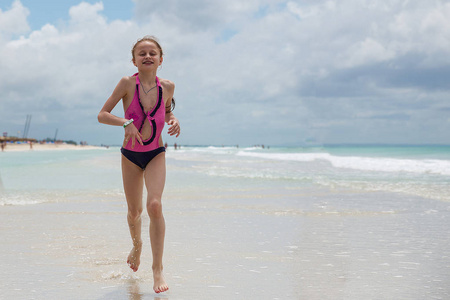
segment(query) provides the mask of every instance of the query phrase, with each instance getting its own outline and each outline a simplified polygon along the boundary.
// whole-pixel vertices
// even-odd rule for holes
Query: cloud
[[[28,11],[19,1],[14,1],[10,9],[0,13],[0,23],[11,19],[3,16],[14,14],[24,16],[16,32],[2,32],[0,55],[9,59],[0,61],[0,90],[4,91],[0,103],[0,120],[7,119],[16,126],[23,123],[26,114],[33,113],[32,131],[41,128],[58,126],[76,139],[86,139],[92,143],[112,143],[121,139],[122,131],[96,123],[96,115],[120,78],[136,72],[131,63],[131,46],[137,38],[149,33],[158,36],[166,53],[160,75],[176,82],[177,115],[183,125],[183,135],[177,142],[196,144],[252,144],[257,143],[300,144],[308,140],[320,142],[351,142],[450,143],[445,133],[450,127],[448,117],[442,112],[449,96],[450,54],[450,3],[443,1],[426,2],[397,0],[363,2],[354,0],[297,2],[272,0],[230,1],[193,1],[169,0],[162,2],[135,0],[135,18],[126,21],[110,20],[103,14],[103,2],[91,4],[83,2],[71,8],[68,20],[58,24],[48,24],[39,29],[30,30],[26,22]],[[426,133],[436,126],[443,130],[430,135]],[[123,114],[119,106],[114,113]]]
[[[96,26],[105,26],[106,22],[105,18],[98,13],[104,10],[103,2],[99,2],[94,4],[90,4],[82,1],[79,5],[71,7],[69,10],[69,15],[71,19],[72,24],[76,26],[81,25],[87,27]]]
[[[178,28],[182,28],[187,31],[213,31],[224,26],[238,26],[246,22],[247,19],[258,12],[260,8],[281,1],[260,0],[238,1],[234,0],[225,2],[221,1],[212,1],[204,0],[192,1],[174,0],[161,2],[157,1],[149,1],[135,0],[136,6],[135,10],[137,19],[141,22],[146,23],[151,19],[155,19],[170,24]]]
[[[11,39],[1,45],[0,54],[3,58],[0,63],[0,90],[4,91],[0,103],[2,121],[8,118],[9,124],[17,126],[22,123],[23,115],[33,112],[33,131],[42,138],[46,134],[46,127],[50,126],[53,133],[55,127],[61,127],[74,133],[87,124],[95,124],[95,117],[114,85],[124,75],[122,71],[130,70],[126,55],[129,51],[132,41],[127,35],[134,36],[132,22],[115,21],[107,23],[104,16],[100,14],[103,7],[101,3],[94,4],[83,3],[70,9],[70,19],[59,27],[49,24],[16,39]],[[81,138],[81,134],[77,134],[77,138]]]
[[[26,19],[30,13],[28,9],[22,5],[22,4],[19,0],[15,0],[12,4],[10,9],[5,11],[0,10],[0,39],[9,38],[13,35],[18,34],[22,34],[28,32],[30,29]]]

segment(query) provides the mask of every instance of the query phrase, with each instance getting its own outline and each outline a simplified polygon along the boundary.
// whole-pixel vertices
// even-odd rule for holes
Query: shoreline
[[[36,151],[59,150],[89,150],[106,148],[105,147],[86,145],[80,145],[66,144],[62,143],[60,144],[56,144],[44,143],[46,144],[33,143],[31,148],[29,143],[24,143],[22,144],[7,144],[3,151],[0,152],[13,152]]]

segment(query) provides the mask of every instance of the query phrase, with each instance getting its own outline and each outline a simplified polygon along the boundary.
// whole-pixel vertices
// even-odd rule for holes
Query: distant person
[[[153,290],[157,293],[164,292],[169,289],[163,275],[163,256],[165,233],[165,220],[163,216],[161,198],[164,189],[166,169],[165,162],[165,148],[161,136],[165,121],[169,125],[168,134],[180,136],[180,125],[178,120],[172,112],[175,105],[173,97],[175,86],[173,82],[156,76],[158,68],[163,63],[163,51],[158,41],[153,36],[146,36],[137,41],[132,48],[132,62],[137,68],[137,73],[131,76],[126,76],[121,79],[99,113],[98,118],[100,123],[124,127],[125,135],[122,149],[122,173],[124,189],[128,207],[127,218],[133,245],[127,261],[131,269],[135,272],[139,269],[142,246],[141,231],[141,214],[143,210],[142,199],[144,182],[148,193],[146,206],[150,219],[150,239],[153,257],[153,262],[152,266],[154,282]],[[125,118],[121,118],[110,113],[122,99],[125,112]]]
[[[6,146],[6,144],[3,140],[1,143],[1,148],[2,152],[3,152]]]
[[[174,150],[177,150],[177,143],[174,143]]]

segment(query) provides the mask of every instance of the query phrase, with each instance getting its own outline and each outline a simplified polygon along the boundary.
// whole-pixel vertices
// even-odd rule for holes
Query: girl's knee
[[[158,199],[149,199],[147,202],[147,210],[150,217],[161,217],[162,215],[162,205],[160,200]]]

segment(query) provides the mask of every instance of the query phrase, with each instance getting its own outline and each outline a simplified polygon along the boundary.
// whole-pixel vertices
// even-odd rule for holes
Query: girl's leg
[[[163,265],[162,260],[163,256],[165,232],[165,221],[163,216],[161,199],[165,183],[166,170],[165,165],[165,153],[163,152],[155,157],[147,166],[144,174],[144,178],[147,189],[148,196],[147,201],[147,210],[150,217],[150,240],[152,249],[153,261],[152,265],[154,281],[154,291],[157,293],[168,291],[168,287],[163,276]]]
[[[124,189],[128,207],[127,219],[132,240],[133,247],[128,257],[127,262],[132,270],[135,272],[137,271],[140,263],[140,257],[142,248],[141,229],[141,214],[143,210],[142,202],[143,184],[143,170],[138,167],[127,159],[122,154],[122,173]]]

